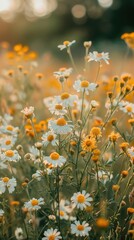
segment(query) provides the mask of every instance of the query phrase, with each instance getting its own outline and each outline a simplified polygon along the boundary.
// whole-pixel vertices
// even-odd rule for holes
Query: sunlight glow
[[[113,0],[98,0],[99,5],[104,8],[108,8],[112,6],[113,2]]]

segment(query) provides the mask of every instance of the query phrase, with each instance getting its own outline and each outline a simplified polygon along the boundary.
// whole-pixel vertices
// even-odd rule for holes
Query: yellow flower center
[[[62,216],[64,216],[64,211],[60,211],[60,216],[64,217]]]
[[[48,238],[48,240],[55,240],[55,235],[50,235]]]
[[[86,146],[91,146],[92,145],[92,141],[89,139],[85,140],[85,142]]]
[[[132,107],[130,106],[126,106],[127,113],[128,112],[132,112]]]
[[[62,100],[67,99],[68,99],[70,95],[68,94],[70,93],[65,92],[61,94],[61,98]]]
[[[48,135],[47,140],[50,142],[54,140],[54,136],[52,135]]]
[[[58,160],[60,155],[56,152],[54,152],[50,154],[50,158],[53,160]]]
[[[70,42],[69,41],[65,41],[64,40],[63,45],[68,46]]]
[[[5,144],[8,145],[12,144],[11,143],[11,140],[6,140]]]
[[[59,71],[63,72],[67,69],[63,67],[64,68],[60,68]]]
[[[103,56],[102,55],[101,53],[97,53],[97,56],[98,58]]]
[[[38,200],[36,199],[35,199],[31,200],[32,207],[33,206],[39,205],[38,204]]]
[[[79,203],[84,203],[85,201],[85,196],[83,194],[79,194],[77,197],[78,204]]]
[[[89,82],[87,81],[81,81],[81,87],[86,88],[89,86]]]
[[[56,110],[62,110],[63,109],[62,105],[58,104],[56,104],[55,107]]]
[[[13,157],[14,156],[14,152],[11,150],[7,150],[5,153],[6,156],[9,157]]]
[[[79,231],[83,231],[84,230],[84,226],[82,225],[78,225],[77,228]]]
[[[65,126],[66,124],[66,120],[63,118],[59,118],[56,123],[57,123],[57,125],[61,126]]]
[[[6,129],[9,131],[13,131],[13,127],[10,125],[8,125]]]
[[[9,179],[8,177],[4,177],[3,179],[2,177],[2,181],[5,183],[6,183],[10,180]]]

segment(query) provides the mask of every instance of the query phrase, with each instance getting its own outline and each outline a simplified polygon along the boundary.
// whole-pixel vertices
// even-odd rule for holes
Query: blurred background
[[[86,40],[92,40],[98,46],[103,47],[103,51],[108,49],[115,45],[120,47],[124,46],[124,42],[120,39],[120,35],[125,32],[130,32],[134,31],[134,0],[0,0],[0,41],[8,41],[13,45],[18,43],[27,44],[40,53],[43,51],[51,51],[56,55],[58,51],[56,46],[66,40],[76,40],[79,44]],[[77,50],[77,43],[76,48]]]

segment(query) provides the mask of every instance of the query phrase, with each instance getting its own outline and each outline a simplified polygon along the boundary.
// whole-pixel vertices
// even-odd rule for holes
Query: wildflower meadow
[[[134,81],[133,72],[124,72],[123,68],[127,61],[127,57],[121,60],[121,70],[118,75],[114,70],[114,64],[108,52],[91,51],[94,43],[86,41],[78,48],[83,48],[83,57],[78,64],[73,55],[73,48],[78,42],[71,40],[58,45],[59,54],[67,54],[70,61],[67,67],[62,66],[59,68],[57,63],[48,56],[44,60],[37,57],[38,54],[22,44],[17,44],[12,48],[5,42],[1,43],[1,48],[0,111],[0,240],[76,240],[129,240],[134,239],[134,122]],[[119,41],[124,41],[124,47],[133,53],[134,48],[134,33],[124,33]],[[108,75],[105,73],[111,68]],[[131,63],[133,67],[134,58]]]

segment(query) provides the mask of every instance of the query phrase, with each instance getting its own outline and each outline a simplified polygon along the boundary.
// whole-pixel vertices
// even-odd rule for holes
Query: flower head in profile
[[[74,224],[71,224],[71,233],[76,235],[77,236],[82,236],[80,237],[84,236],[88,236],[89,234],[89,230],[90,232],[91,228],[88,223],[85,222],[87,221],[83,221],[81,224],[80,221],[75,221]]]
[[[127,153],[128,153],[130,157],[134,157],[134,147],[133,146],[130,148],[128,148]]]
[[[121,39],[123,39],[125,41],[129,48],[134,49],[134,32],[130,32],[132,33],[125,33],[121,35]]]
[[[61,104],[65,107],[67,107],[72,106],[70,107],[74,106],[74,105],[78,100],[78,96],[76,95],[72,95],[67,92],[63,92],[60,96],[55,96],[55,102],[56,100],[57,104]]]
[[[6,190],[7,189],[9,193],[12,193],[14,191],[17,184],[16,181],[16,179],[14,178],[9,179],[8,177],[3,177],[2,179],[1,177],[0,184],[0,192],[4,193]]]
[[[32,198],[30,201],[26,202],[25,201],[24,207],[28,209],[28,211],[30,211],[37,210],[41,208],[41,205],[44,205],[44,199],[43,198],[35,199],[37,198]]]
[[[59,49],[61,50],[70,48],[76,41],[74,39],[73,41],[69,42],[71,41],[64,41],[63,44],[59,45],[58,46]]]
[[[48,125],[48,126],[51,130],[52,131],[57,134],[66,134],[71,132],[73,127],[73,126],[66,122],[68,121],[64,120],[66,119],[62,117],[60,118],[59,118],[55,120],[49,120]]]
[[[73,70],[72,68],[67,68],[69,69],[65,68],[60,68],[59,71],[54,72],[54,76],[59,80],[61,79],[59,78],[67,79],[69,77]]]
[[[108,62],[109,58],[109,53],[107,52],[108,53],[101,52],[103,53],[98,53],[97,51],[93,51],[93,53],[90,52],[89,54],[89,58],[88,62],[93,61],[102,63],[101,62],[103,61],[107,64],[109,64],[109,60]]]
[[[71,199],[71,200],[75,205],[76,207],[82,210],[86,208],[87,206],[91,206],[91,203],[89,202],[93,201],[93,198],[89,196],[91,195],[88,193],[87,194],[85,190],[84,190],[81,192],[74,193],[74,194]]]
[[[48,156],[44,157],[44,160],[48,163],[53,165],[54,167],[61,166],[66,162],[66,159],[62,156],[60,156],[57,152],[53,152],[49,155],[51,156]]]
[[[44,232],[44,238],[43,236],[42,240],[57,240],[62,239],[62,238],[59,231],[56,229],[51,228],[49,229],[48,230]]]
[[[24,108],[21,112],[25,115],[26,118],[30,118],[34,116],[34,107],[31,106],[29,107]]]

